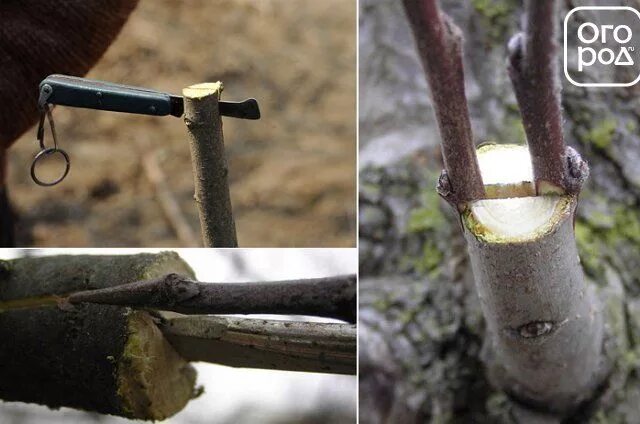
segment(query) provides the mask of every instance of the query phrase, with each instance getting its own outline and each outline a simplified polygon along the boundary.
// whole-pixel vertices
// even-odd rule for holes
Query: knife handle
[[[172,96],[169,94],[137,87],[62,75],[50,75],[40,83],[41,102],[51,104],[82,108],[147,115],[161,116],[170,115],[172,111]]]

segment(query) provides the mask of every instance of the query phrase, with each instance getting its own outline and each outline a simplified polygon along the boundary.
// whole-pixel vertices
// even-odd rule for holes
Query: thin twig
[[[560,95],[561,88],[557,76],[557,65],[556,20],[558,16],[555,0],[526,0],[524,31],[513,36],[509,43],[509,73],[518,102],[527,139],[532,162],[537,194],[544,194],[549,192],[564,193],[578,192],[588,173],[588,168],[575,151],[568,151],[563,140]]]
[[[357,341],[355,325],[303,322],[297,322],[210,316],[163,316],[160,328],[174,348],[188,361],[202,361],[236,367],[260,368],[295,371],[349,374],[356,374]]]
[[[457,206],[473,200],[484,198],[484,189],[475,151],[468,108],[465,93],[462,54],[462,32],[439,8],[436,0],[403,0],[407,17],[411,25],[418,50],[429,84],[442,141],[442,149],[446,174],[441,179],[439,191],[444,198]]]
[[[228,183],[228,167],[225,154],[221,115],[219,111],[219,102],[222,90],[222,83],[204,83],[188,87],[183,90],[184,102],[184,118],[189,137],[194,177],[195,193],[194,197],[198,208],[204,243],[206,247],[237,247],[237,240]]]
[[[144,155],[142,163],[145,173],[147,177],[152,184],[159,203],[163,211],[165,216],[174,230],[182,245],[188,247],[195,247],[200,245],[197,237],[186,219],[172,193],[168,188],[167,181],[161,167],[159,166],[155,152],[151,152]]]
[[[356,275],[351,275],[309,279],[252,283],[209,283],[195,282],[176,274],[169,274],[164,277],[94,290],[89,290],[70,294],[67,300],[71,303],[79,303],[84,302],[128,306],[171,311],[189,314],[272,314],[307,315],[334,318],[355,323],[357,306],[356,291]]]

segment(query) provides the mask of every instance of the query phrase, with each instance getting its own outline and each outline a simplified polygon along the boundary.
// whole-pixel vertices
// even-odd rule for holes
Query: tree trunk
[[[191,269],[174,253],[121,256],[93,256],[87,255],[26,258],[2,262],[0,281],[0,356],[0,398],[4,400],[39,403],[54,408],[64,406],[139,419],[156,420],[163,419],[180,411],[193,396],[196,373],[186,360],[179,356],[164,337],[149,313],[122,307],[89,304],[79,305],[59,304],[58,296],[81,290],[103,288],[147,278],[154,278],[170,272],[177,272],[193,277]]]
[[[575,230],[578,249],[587,280],[602,300],[605,321],[604,347],[607,357],[615,362],[609,377],[583,405],[567,418],[526,405],[497,387],[485,367],[492,351],[476,290],[460,221],[437,196],[434,189],[442,164],[439,159],[439,139],[426,85],[402,7],[392,0],[364,0],[361,4],[361,139],[360,248],[361,252],[360,335],[360,415],[362,422],[527,422],[592,421],[597,416],[608,421],[637,422],[640,397],[640,381],[633,371],[640,369],[640,278],[636,270],[640,255],[640,169],[636,166],[640,153],[637,107],[630,100],[634,89],[586,90],[569,85],[562,76],[566,142],[581,153],[591,167],[591,176],[584,186],[577,208]],[[524,143],[524,134],[506,69],[506,42],[517,30],[519,2],[508,0],[493,2],[457,2],[446,0],[441,5],[465,34],[465,73],[472,125],[477,142],[491,140],[506,143]],[[564,5],[558,19],[566,13]]]

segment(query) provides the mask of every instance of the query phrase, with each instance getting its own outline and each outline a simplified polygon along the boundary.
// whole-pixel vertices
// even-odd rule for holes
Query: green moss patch
[[[616,130],[618,123],[616,119],[608,118],[599,122],[588,131],[583,138],[586,141],[590,143],[599,149],[606,150],[611,146]]]
[[[436,241],[443,238],[438,236],[447,226],[447,221],[440,208],[440,199],[434,188],[429,188],[422,191],[420,197],[420,202],[421,206],[411,211],[408,222],[407,228],[407,232],[411,234],[419,234],[424,237],[421,254],[417,256],[412,256],[405,258],[401,267],[406,268],[412,268],[420,274],[433,274],[439,272],[440,267],[443,259],[443,254]]]
[[[509,28],[514,15],[515,10],[518,4],[515,0],[471,0],[471,3],[475,10],[482,18],[484,28],[487,32],[488,44],[497,45],[503,44],[508,36]]]

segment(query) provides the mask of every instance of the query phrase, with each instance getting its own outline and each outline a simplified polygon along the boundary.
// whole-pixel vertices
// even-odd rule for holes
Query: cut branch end
[[[209,96],[215,95],[219,97],[223,89],[223,85],[221,81],[211,83],[210,82],[195,84],[188,87],[184,88],[182,92],[184,97],[191,99],[200,99],[205,98]]]

